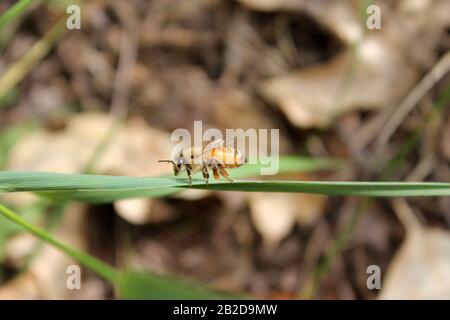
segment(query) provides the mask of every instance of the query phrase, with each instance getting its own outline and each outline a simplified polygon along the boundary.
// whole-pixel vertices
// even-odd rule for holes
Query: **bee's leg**
[[[220,163],[217,164],[219,165],[217,165],[219,169],[219,171],[222,176],[223,177],[230,182],[233,182],[233,179],[230,178],[228,173],[225,168],[224,164]]]
[[[216,165],[212,165],[212,169],[214,178],[216,179],[220,179],[219,170],[217,166]]]
[[[193,186],[192,185],[192,170],[191,166],[187,165],[186,166],[186,171],[188,176],[189,182],[189,187]]]
[[[226,180],[227,180],[231,182],[233,182],[233,181],[229,176],[228,172],[226,171],[225,166],[223,163],[221,163],[215,159],[212,159],[210,165],[212,166],[214,177],[215,179],[219,179],[221,174]],[[220,176],[219,174],[220,172]]]
[[[207,165],[203,162],[202,167],[202,173],[206,183],[207,186],[209,182],[209,174]]]

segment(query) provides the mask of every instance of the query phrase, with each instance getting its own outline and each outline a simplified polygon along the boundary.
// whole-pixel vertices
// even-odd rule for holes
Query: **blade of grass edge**
[[[182,300],[191,300],[240,299],[244,299],[245,297],[223,292],[215,291],[201,285],[195,281],[169,276],[160,276],[156,274],[147,273],[132,271],[124,271],[118,281],[118,289],[121,297],[125,299],[136,299],[140,300],[144,299],[161,300],[167,299]]]
[[[65,23],[65,17],[61,17],[44,36],[33,45],[21,59],[9,67],[3,74],[0,79],[0,98],[4,97],[9,92],[16,87],[35,65],[39,63],[49,52],[53,47],[56,42],[67,30]]]
[[[58,241],[45,231],[35,226],[8,208],[0,204],[0,215],[12,222],[20,226],[27,231],[44,241],[52,245],[97,274],[115,286],[118,291],[121,298],[130,299],[235,299],[244,297],[231,294],[215,291],[193,281],[166,276],[162,276],[150,273],[127,271],[122,272],[107,264],[85,253]]]
[[[24,12],[28,6],[32,3],[32,0],[19,0],[12,6],[0,16],[0,29]]]
[[[93,271],[106,280],[112,283],[116,282],[119,275],[118,271],[109,265],[81,251],[79,251],[67,245],[60,242],[43,230],[35,226],[6,207],[0,204],[0,215],[13,222],[19,225],[24,229],[39,238],[52,245]]]
[[[0,193],[17,192],[36,192],[56,200],[71,200],[89,202],[109,202],[128,198],[166,196],[180,190],[189,188],[187,179],[138,177],[89,175],[77,174],[67,174],[32,172],[0,172]],[[365,182],[319,181],[260,181],[240,180],[230,183],[222,180],[210,181],[209,185],[205,184],[203,180],[195,179],[191,188],[210,190],[255,192],[296,192],[340,196],[398,197],[421,196],[450,196],[450,183],[430,182]]]

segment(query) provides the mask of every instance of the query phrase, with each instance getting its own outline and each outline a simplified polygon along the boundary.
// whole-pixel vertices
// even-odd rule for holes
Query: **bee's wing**
[[[218,148],[224,146],[225,146],[226,142],[222,139],[219,139],[212,141],[205,146],[202,151],[202,154],[204,154],[216,148]]]
[[[223,146],[225,143],[223,139],[218,139],[213,141],[212,141],[202,148],[201,152],[197,153],[194,157],[193,159],[196,160],[203,158],[203,156],[212,150],[219,147]]]
[[[233,137],[230,137],[226,140],[220,139],[214,140],[209,143],[204,147],[200,153],[196,155],[195,159],[202,157],[206,154],[212,150],[216,148],[223,147],[225,146],[226,147],[234,140],[235,136],[231,136]]]

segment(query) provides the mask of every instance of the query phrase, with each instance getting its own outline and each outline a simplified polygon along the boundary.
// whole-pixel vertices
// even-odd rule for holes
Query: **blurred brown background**
[[[337,171],[287,175],[281,179],[318,180],[347,180],[450,181],[449,77],[450,61],[450,1],[406,0],[392,1],[298,0],[141,0],[123,1],[89,0],[81,2],[65,1],[35,1],[20,18],[0,31],[0,127],[3,132],[18,127],[22,133],[9,148],[2,169],[30,171],[87,172],[102,174],[148,176],[170,173],[172,168],[156,163],[170,154],[169,132],[177,128],[191,128],[194,120],[202,120],[205,127],[228,128],[280,128],[282,154],[345,159],[349,165]],[[169,198],[125,200],[109,205],[70,204],[60,215],[53,227],[59,238],[119,267],[128,265],[194,279],[218,289],[249,294],[258,298],[321,298],[330,299],[417,298],[450,298],[450,198],[376,199],[313,196],[302,194],[272,194],[190,191]],[[106,299],[114,297],[112,288],[87,270],[83,274],[83,290],[74,292],[64,288],[68,259],[47,246],[36,252],[36,241],[29,235],[0,229],[0,298],[33,298]],[[36,208],[36,197],[21,194],[1,197],[3,201],[27,212]],[[67,30],[65,9],[70,3],[81,6],[81,30]],[[367,290],[367,266],[375,264],[382,269],[382,290]],[[367,6],[375,4],[381,9],[381,30],[367,30]],[[46,206],[46,218],[37,217],[35,222],[44,226],[54,214],[54,209]],[[1,1],[0,12],[4,11],[15,1]],[[96,158],[99,145],[106,145]]]

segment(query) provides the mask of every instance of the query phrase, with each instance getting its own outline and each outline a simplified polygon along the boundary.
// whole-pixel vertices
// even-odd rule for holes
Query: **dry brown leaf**
[[[133,224],[140,225],[148,223],[150,221],[151,213],[151,207],[147,199],[143,198],[136,199],[131,199],[114,202],[114,206],[115,210],[118,214],[120,216],[127,221]]]
[[[8,265],[18,268],[24,263],[26,258],[32,253],[35,248],[37,242],[36,238],[32,235],[28,233],[19,233],[8,239],[8,241],[5,246],[6,257]]]
[[[59,132],[53,132],[45,130],[39,130],[30,135],[25,137],[16,144],[11,152],[9,169],[16,170],[50,171],[68,173],[81,172],[97,148],[114,126],[114,118],[104,114],[80,114],[72,117],[63,131]],[[141,119],[135,119],[128,122],[113,135],[112,142],[107,145],[95,168],[96,173],[122,175],[143,176],[165,174],[170,172],[170,167],[158,165],[157,161],[163,157],[170,155],[171,145],[168,133],[148,127]]]
[[[450,233],[442,230],[426,228],[418,228],[410,232],[401,248],[392,261],[382,285],[382,290],[378,298],[381,299],[450,299]]]
[[[172,211],[167,209],[162,202],[152,201],[146,198],[139,198],[137,199],[129,199],[115,202],[114,207],[119,216],[120,216],[132,224],[141,225],[151,223],[159,223],[173,219],[177,215]],[[206,194],[195,195],[191,196],[190,192],[185,192],[181,199],[192,200],[196,198],[203,198]]]
[[[387,7],[381,2],[375,2],[381,8],[382,30],[366,30],[364,22],[360,21],[357,1],[331,0],[307,1],[287,0],[283,1],[265,0],[239,0],[244,4],[256,10],[273,11],[301,11],[308,14],[347,44],[349,48],[328,63],[315,66],[311,68],[273,77],[262,84],[261,91],[265,98],[279,106],[294,125],[306,128],[327,126],[338,116],[348,111],[365,109],[369,110],[394,106],[406,95],[416,81],[421,70],[431,67],[436,60],[435,51],[450,23],[450,15],[446,14],[450,8],[449,1],[401,1],[397,8]],[[354,44],[358,50],[352,57],[351,48]]]
[[[433,46],[439,42],[439,33],[450,25],[450,2],[446,0],[427,1],[421,0],[399,0],[395,7],[391,7],[380,1],[375,1],[375,5],[380,7],[382,27],[382,33],[395,48],[397,44],[408,44],[406,54],[418,52],[425,52],[429,53]],[[362,39],[367,31],[365,21],[361,21],[360,11],[362,2],[355,0],[318,0],[314,1],[302,0],[238,0],[243,4],[251,9],[263,11],[278,12],[288,11],[295,12],[303,12],[309,15],[348,45],[354,44]],[[420,41],[426,41],[426,45]],[[415,45],[421,42],[421,46]]]
[[[277,245],[292,229],[296,223],[305,226],[311,226],[320,216],[324,210],[327,197],[322,196],[303,194],[275,193],[252,193],[248,195],[248,200],[252,219],[256,229],[260,232],[266,244],[272,247]]]
[[[343,41],[350,44],[354,43],[363,37],[363,29],[359,18],[357,9],[347,0],[318,0],[314,1],[302,0],[238,0],[244,5],[255,10],[266,11],[283,11],[304,12],[316,19],[318,23],[327,28],[338,36]]]
[[[257,10],[266,11],[285,10],[283,9],[298,10],[304,8],[305,0],[239,0],[242,4],[249,8]]]
[[[434,228],[425,227],[420,221],[412,209],[404,199],[399,198],[391,200],[392,206],[400,221],[404,226],[407,232],[407,236],[399,251],[391,262],[382,286],[382,290],[378,298],[381,299],[450,299],[450,232]]]
[[[42,297],[40,290],[37,285],[36,280],[29,272],[25,272],[20,274],[13,279],[8,282],[0,287],[0,300],[30,300],[41,299]]]
[[[270,79],[262,84],[261,89],[263,95],[282,109],[293,124],[304,128],[328,126],[338,115],[351,110],[380,108],[391,105],[400,99],[413,84],[416,77],[416,73],[383,42],[371,37],[364,40],[358,48],[356,59],[349,50],[335,57],[332,61],[303,70]],[[356,64],[352,69],[352,62],[355,58]]]

